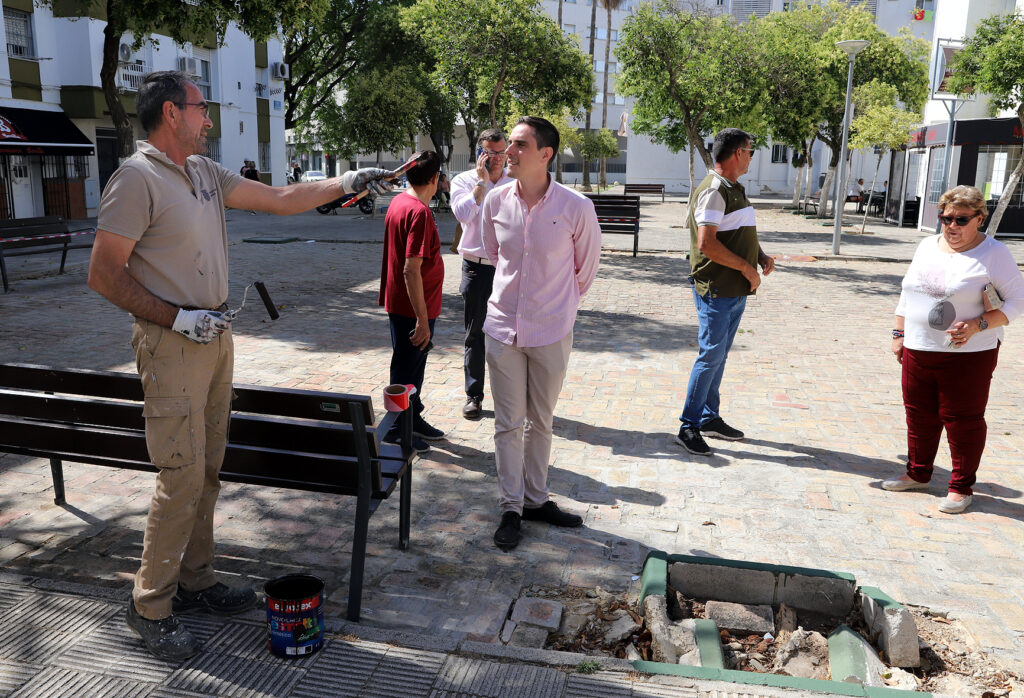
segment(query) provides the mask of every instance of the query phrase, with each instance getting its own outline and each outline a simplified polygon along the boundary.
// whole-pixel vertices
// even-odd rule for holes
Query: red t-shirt
[[[381,281],[378,304],[384,306],[387,312],[412,317],[416,315],[408,295],[404,275],[405,259],[416,257],[422,258],[421,272],[425,302],[427,307],[428,319],[435,319],[440,315],[444,269],[440,251],[440,241],[434,218],[427,206],[410,194],[402,193],[395,197],[389,205],[385,220],[384,248],[381,271]]]

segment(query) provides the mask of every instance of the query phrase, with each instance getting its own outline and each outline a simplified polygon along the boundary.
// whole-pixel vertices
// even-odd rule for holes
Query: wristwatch
[[[486,181],[482,179],[478,179],[475,185],[476,186],[480,186],[486,188]]]
[[[987,329],[990,324],[985,320],[983,316],[979,316],[978,321],[979,319],[979,331],[983,331]]]

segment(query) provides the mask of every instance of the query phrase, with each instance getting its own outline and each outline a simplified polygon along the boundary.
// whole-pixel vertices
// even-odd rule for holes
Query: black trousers
[[[415,416],[423,412],[422,389],[428,352],[422,351],[411,343],[410,334],[415,328],[416,318],[390,313],[388,314],[393,352],[390,367],[390,384],[413,384],[417,389],[410,401]],[[431,319],[429,323],[431,338],[433,337],[435,320]]]
[[[485,376],[485,343],[483,326],[487,311],[488,300],[491,293],[495,269],[492,265],[476,263],[463,258],[460,292],[464,300],[465,342],[464,365],[466,395],[471,398],[482,399],[484,394]]]

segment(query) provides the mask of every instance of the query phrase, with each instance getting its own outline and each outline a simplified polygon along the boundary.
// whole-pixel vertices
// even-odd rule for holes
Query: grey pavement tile
[[[693,683],[684,679],[677,679],[673,677],[655,677],[648,680],[634,682],[631,697],[636,698],[698,698],[700,693]],[[673,679],[671,682],[661,679]]]
[[[33,677],[37,675],[41,670],[40,666],[21,663],[16,663],[4,661],[0,661],[0,695],[4,696],[8,696],[21,686],[26,683]]]
[[[295,687],[292,694],[296,698],[317,698],[325,696],[360,696],[370,677],[389,651],[389,647],[375,643],[352,643],[342,640],[332,640],[325,648],[312,656],[309,668]]]
[[[116,613],[116,609],[110,605],[102,602],[55,594],[35,593],[27,596],[20,602],[7,610],[0,632],[0,659],[39,664],[49,663],[82,637],[88,635]]]
[[[619,672],[599,672],[588,675],[576,673],[569,674],[566,681],[565,698],[623,698],[630,695],[632,688],[632,683],[628,674]]]
[[[11,694],[10,698],[53,698],[57,696],[73,696],[77,698],[110,698],[114,696],[121,698],[142,698],[150,692],[153,686],[146,684],[139,684],[132,680],[97,673],[73,671],[56,667],[49,667],[35,676]]]
[[[248,659],[230,654],[202,652],[170,676],[166,682],[166,687],[228,698],[243,697],[250,698],[277,698],[288,694],[304,675],[304,669],[284,667],[277,663]]]
[[[367,684],[373,695],[398,698],[417,696],[428,696],[437,679],[442,666],[448,656],[442,653],[396,647],[392,647],[370,677]]]
[[[552,698],[561,696],[565,688],[566,682],[566,674],[555,669],[526,665],[512,665],[507,673],[505,683],[499,694],[503,698]]]
[[[436,691],[445,691],[455,694],[467,694],[489,698],[498,698],[501,694],[509,671],[515,669],[512,665],[454,656],[448,656],[435,685]]]
[[[11,586],[4,584],[0,584],[0,614],[5,614],[11,608],[15,607],[23,602],[30,592],[23,587],[17,586]]]
[[[72,670],[100,672],[104,673],[115,671],[123,676],[130,676],[138,682],[159,683],[166,679],[179,664],[168,663],[156,658],[149,652],[135,633],[124,622],[124,613],[120,613],[95,630],[78,638],[67,650],[53,661],[54,665]]]

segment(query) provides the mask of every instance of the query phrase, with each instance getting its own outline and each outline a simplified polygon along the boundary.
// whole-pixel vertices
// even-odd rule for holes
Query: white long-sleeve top
[[[984,313],[983,290],[988,283],[992,283],[1004,301],[1001,309],[1011,323],[1024,312],[1024,278],[1007,246],[988,235],[977,247],[961,253],[946,253],[939,248],[940,235],[933,235],[921,241],[902,283],[902,291],[895,315],[905,317],[904,347],[915,350],[945,352],[978,352],[995,348],[1004,338],[1003,327],[995,328],[974,334],[963,346],[957,347],[947,344],[945,330],[955,322],[973,320]],[[939,328],[930,326],[929,318],[936,319],[943,314],[935,306],[945,302],[951,304],[946,313],[947,326]]]

